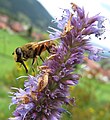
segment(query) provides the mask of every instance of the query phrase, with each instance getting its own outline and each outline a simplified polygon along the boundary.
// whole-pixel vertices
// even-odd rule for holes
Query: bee
[[[55,46],[55,43],[53,43],[53,40],[43,40],[45,41],[37,42],[31,42],[24,45],[15,49],[16,50],[12,53],[14,56],[15,61],[21,63],[21,65],[23,65],[26,71],[27,74],[28,72],[28,70],[24,62],[25,61],[26,61],[31,58],[33,59],[32,64],[33,66],[35,62],[36,61],[38,56],[39,56],[42,61],[44,61],[41,56],[41,53],[47,50],[49,53],[52,53],[51,48]]]

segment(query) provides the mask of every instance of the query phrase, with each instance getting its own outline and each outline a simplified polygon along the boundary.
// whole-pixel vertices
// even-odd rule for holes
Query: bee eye
[[[22,53],[21,48],[17,48],[16,51],[17,56],[18,55],[22,55]]]

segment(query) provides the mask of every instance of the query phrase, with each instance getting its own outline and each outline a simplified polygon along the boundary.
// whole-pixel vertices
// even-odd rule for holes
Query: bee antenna
[[[11,54],[14,55],[14,52]]]

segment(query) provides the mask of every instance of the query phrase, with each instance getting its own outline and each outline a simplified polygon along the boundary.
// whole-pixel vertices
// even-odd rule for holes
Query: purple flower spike
[[[75,4],[72,3],[72,10],[74,11],[70,12],[68,9],[64,9],[63,12],[62,19],[58,20],[57,19],[58,24],[58,28],[60,28],[60,30],[54,29],[56,28],[48,27],[54,32],[50,32],[50,37],[51,35],[52,40],[60,38],[60,41],[58,45],[55,49],[55,53],[54,53],[47,58],[44,62],[42,66],[39,66],[39,69],[40,73],[34,77],[34,76],[29,75],[27,80],[25,81],[24,86],[24,90],[20,88],[21,89],[14,89],[18,91],[12,93],[12,104],[16,104],[17,105],[16,109],[13,114],[14,118],[9,118],[9,120],[60,120],[61,117],[63,112],[69,112],[63,109],[62,106],[63,104],[74,105],[75,99],[70,97],[69,91],[69,87],[72,86],[77,85],[81,75],[75,73],[76,67],[77,69],[76,65],[84,63],[83,62],[85,52],[88,53],[88,57],[93,60],[98,61],[103,57],[101,55],[100,57],[100,52],[99,48],[94,48],[96,47],[92,45],[91,40],[91,35],[95,36],[96,38],[103,34],[105,30],[105,26],[103,25],[103,21],[104,17],[97,15],[92,17],[88,17],[85,13],[84,9],[79,7]]]

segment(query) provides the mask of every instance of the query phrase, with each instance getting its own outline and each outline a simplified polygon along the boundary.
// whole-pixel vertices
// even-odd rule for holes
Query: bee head
[[[15,51],[18,56],[22,56],[22,51],[20,47],[18,47],[18,49],[17,47]]]
[[[16,62],[21,62],[22,61],[22,57],[23,55],[22,51],[20,47],[16,48],[15,52],[12,53],[13,56],[14,54],[14,58]]]

